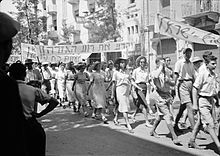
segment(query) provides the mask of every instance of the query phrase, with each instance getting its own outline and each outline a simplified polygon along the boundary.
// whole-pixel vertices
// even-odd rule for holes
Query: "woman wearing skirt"
[[[125,120],[128,130],[129,133],[134,133],[134,132],[129,122],[128,117],[128,113],[131,112],[131,104],[133,101],[132,102],[131,91],[131,85],[133,85],[137,88],[141,90],[143,90],[132,81],[131,80],[131,75],[130,75],[128,70],[126,69],[127,59],[123,58],[119,58],[115,61],[115,65],[119,66],[118,70],[113,73],[113,77],[112,79],[113,85],[112,94],[112,98],[113,100],[115,95],[119,104],[118,109],[119,112],[123,113],[123,116]],[[114,91],[115,89],[116,91],[115,93]],[[116,93],[116,96],[115,94]]]

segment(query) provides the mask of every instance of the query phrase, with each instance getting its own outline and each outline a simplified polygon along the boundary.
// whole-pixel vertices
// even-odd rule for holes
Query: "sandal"
[[[84,117],[88,117],[89,115],[89,113],[88,112],[84,112]]]
[[[113,121],[115,125],[119,125],[119,123],[115,118]]]
[[[104,124],[108,124],[107,119],[106,117],[102,117],[102,119],[104,123]]]
[[[132,129],[128,129],[128,132],[132,134],[134,133],[134,130]]]

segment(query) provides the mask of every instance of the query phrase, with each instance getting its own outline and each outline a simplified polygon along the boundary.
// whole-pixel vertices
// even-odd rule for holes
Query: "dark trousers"
[[[136,88],[135,90],[138,98],[137,99],[136,105],[138,109],[139,108],[141,107],[139,106],[145,107],[147,110],[147,106],[146,106],[144,101],[142,99],[138,93],[138,89]],[[143,89],[142,93],[146,96],[147,92],[147,87],[146,83],[138,83],[137,85]]]
[[[45,156],[46,148],[46,135],[44,130],[40,123],[34,118],[29,118],[31,119],[28,119],[26,124],[25,125],[26,138],[27,142],[27,146],[28,152],[30,156]]]

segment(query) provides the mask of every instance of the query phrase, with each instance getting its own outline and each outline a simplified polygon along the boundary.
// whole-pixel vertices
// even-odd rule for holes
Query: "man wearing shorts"
[[[177,87],[178,93],[180,100],[181,103],[178,114],[177,114],[174,127],[175,131],[180,133],[183,131],[179,129],[178,124],[179,121],[185,109],[187,108],[187,113],[191,126],[192,130],[195,124],[194,116],[192,108],[192,101],[191,97],[192,93],[192,87],[195,77],[195,70],[193,64],[190,60],[192,52],[193,51],[189,48],[187,48],[183,51],[183,55],[184,57],[176,62],[174,72],[174,79]],[[178,86],[177,83],[177,79],[178,81]]]
[[[212,114],[212,109],[214,106],[216,101],[218,107],[219,103],[218,98],[215,97],[218,95],[218,87],[217,76],[214,71],[216,67],[217,63],[217,59],[215,56],[211,55],[207,56],[205,60],[206,68],[204,68],[203,72],[199,72],[199,73],[193,85],[193,108],[194,110],[199,111],[202,126],[203,126],[204,130],[208,132],[215,143],[220,153],[220,143],[217,136],[215,132],[215,127],[214,120]],[[194,127],[193,132],[188,145],[192,147],[198,147],[195,143],[195,139],[199,129],[199,128]]]
[[[157,115],[152,129],[150,133],[150,135],[155,137],[159,137],[155,131],[160,122],[163,117],[166,122],[167,126],[172,136],[173,142],[173,143],[177,145],[181,143],[180,142],[174,130],[172,123],[172,115],[169,108],[173,101],[170,90],[171,90],[171,86],[175,86],[175,82],[169,77],[169,73],[167,71],[166,73],[164,59],[162,58],[157,58],[156,61],[157,69],[153,71],[152,70],[151,77],[153,84],[154,82],[155,88],[152,94],[152,98],[156,103],[157,111]]]

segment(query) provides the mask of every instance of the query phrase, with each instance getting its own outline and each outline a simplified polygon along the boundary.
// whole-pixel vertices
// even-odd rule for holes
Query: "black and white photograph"
[[[2,140],[1,151],[2,155],[19,156],[175,156],[220,156],[220,14],[220,0],[0,0],[0,87]]]

